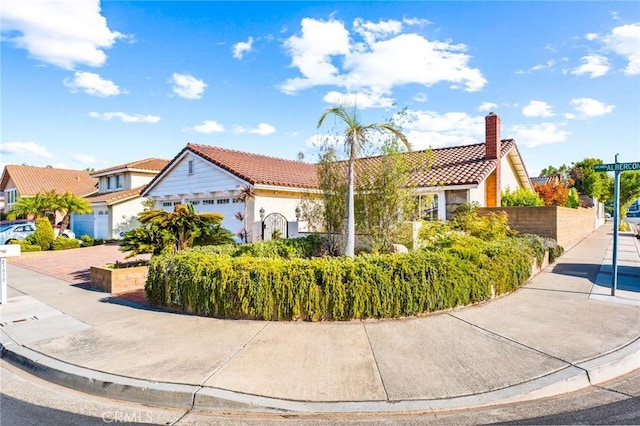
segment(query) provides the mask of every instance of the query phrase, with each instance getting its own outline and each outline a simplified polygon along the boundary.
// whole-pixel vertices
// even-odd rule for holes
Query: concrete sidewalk
[[[611,297],[612,230],[609,223],[583,240],[517,292],[484,304],[420,318],[322,323],[222,320],[158,311],[15,265],[9,264],[9,302],[0,306],[0,341],[4,358],[48,380],[94,394],[133,401],[168,406],[246,411],[341,412],[400,412],[469,407],[531,399],[572,391],[605,381],[640,367],[640,242],[630,233],[620,233],[618,291]]]

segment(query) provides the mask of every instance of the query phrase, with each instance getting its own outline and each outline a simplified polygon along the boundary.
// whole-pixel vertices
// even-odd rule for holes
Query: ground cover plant
[[[534,259],[540,266],[547,250],[545,244],[555,247],[551,242],[538,237],[518,235],[507,226],[505,217],[498,215],[479,218],[472,206],[462,206],[453,221],[425,224],[420,233],[422,247],[407,253],[384,254],[335,257],[323,256],[326,242],[320,236],[238,245],[229,244],[211,247],[196,247],[173,253],[162,253],[151,258],[146,286],[147,299],[153,304],[182,310],[206,316],[268,320],[299,320],[310,321],[391,318],[414,316],[481,302],[517,289],[530,278]]]

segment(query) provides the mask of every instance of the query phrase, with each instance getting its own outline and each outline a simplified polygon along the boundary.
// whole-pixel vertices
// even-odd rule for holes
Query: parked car
[[[24,240],[29,235],[33,234],[36,229],[35,222],[19,222],[17,223],[3,224],[0,228],[0,244],[8,244],[15,241]],[[56,237],[59,235],[64,238],[71,238],[75,239],[75,234],[70,230],[66,229],[60,235],[60,226],[56,226],[54,229],[54,233]]]

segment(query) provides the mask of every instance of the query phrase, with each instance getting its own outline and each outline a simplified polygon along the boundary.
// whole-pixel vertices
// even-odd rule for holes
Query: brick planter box
[[[148,272],[148,266],[140,266],[114,269],[106,267],[94,266],[90,266],[91,287],[113,294],[128,292],[135,290],[144,289]]]

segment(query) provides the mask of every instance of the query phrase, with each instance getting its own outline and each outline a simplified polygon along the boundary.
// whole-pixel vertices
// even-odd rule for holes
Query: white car
[[[34,233],[36,229],[35,222],[24,222],[22,223],[3,224],[0,228],[0,244],[9,244],[16,241],[23,240],[28,236]],[[75,234],[70,230],[67,229],[62,232],[61,237],[68,238],[75,238]],[[60,227],[57,225],[54,229],[55,236],[60,235]]]

